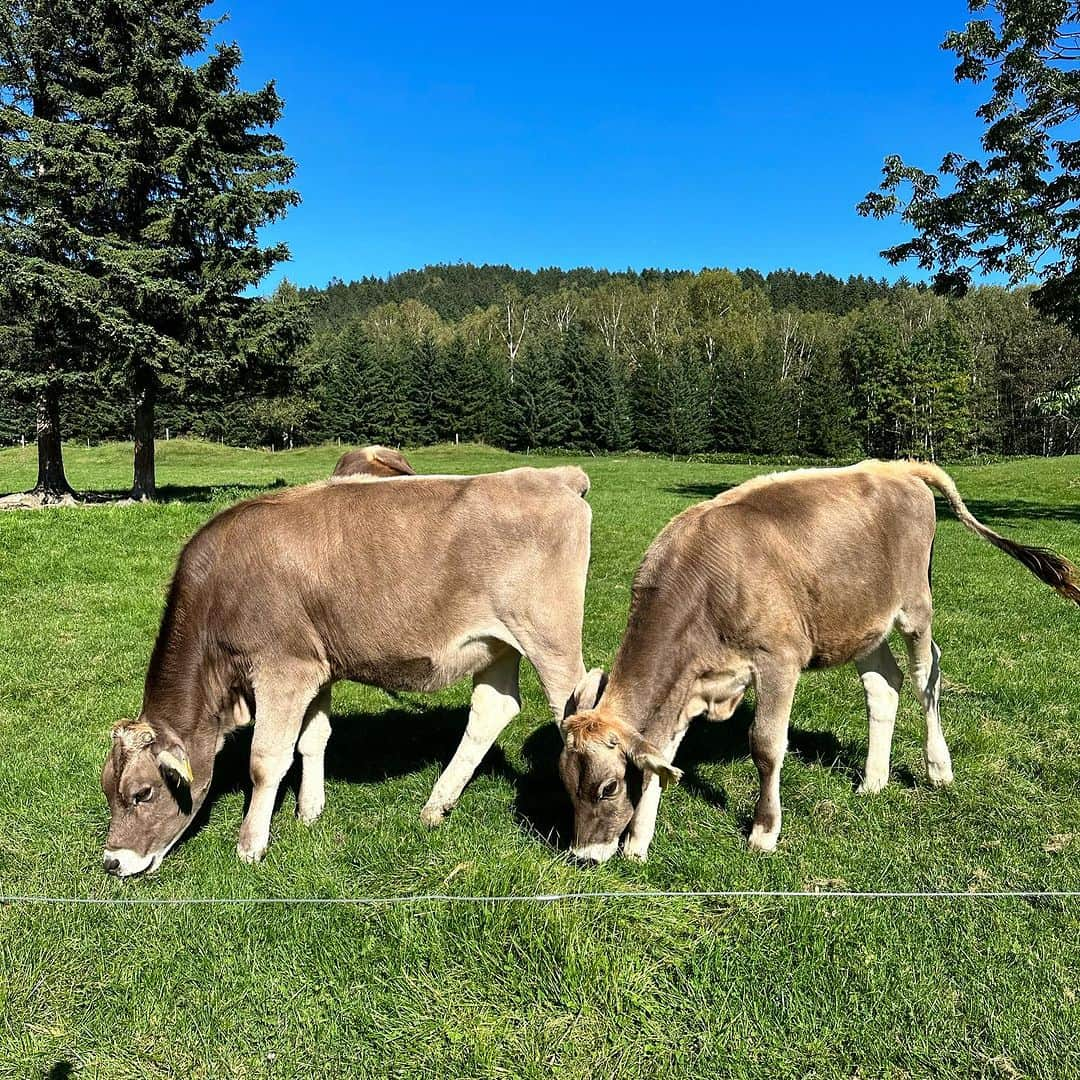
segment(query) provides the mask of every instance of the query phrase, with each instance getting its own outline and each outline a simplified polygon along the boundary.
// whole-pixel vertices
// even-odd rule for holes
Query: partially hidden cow
[[[523,468],[481,476],[332,480],[248,500],[218,514],[193,537],[179,558],[147,676],[140,716],[116,726],[101,780],[111,813],[104,868],[122,877],[154,869],[184,832],[208,794],[217,753],[231,730],[254,721],[250,763],[253,791],[236,848],[242,861],[256,862],[265,852],[276,793],[298,750],[302,760],[297,813],[305,823],[316,820],[324,806],[324,752],[330,733],[330,686],[342,678],[398,691],[437,691],[471,674],[474,684],[465,735],[420,814],[428,825],[437,825],[455,804],[486,751],[520,708],[518,677],[521,655],[534,665],[556,721],[564,719],[567,700],[585,673],[581,655],[583,604],[590,544],[589,480],[576,466],[546,469]]]
[[[360,476],[385,477],[415,475],[415,471],[403,453],[397,450],[379,445],[373,445],[347,451],[339,458],[332,473],[333,477]]]
[[[756,707],[749,745],[761,782],[748,845],[764,852],[776,848],[781,822],[779,784],[794,691],[802,670],[854,662],[864,686],[869,723],[869,748],[860,792],[875,793],[887,784],[893,728],[903,677],[886,640],[895,627],[906,643],[910,678],[925,714],[925,761],[930,783],[944,786],[954,777],[939,717],[940,651],[932,639],[931,554],[936,525],[935,502],[927,484],[941,492],[965,527],[1017,560],[1067,598],[1080,603],[1076,568],[1052,551],[1024,546],[987,528],[968,511],[949,475],[930,463],[868,461],[848,468],[803,470],[755,478],[675,517],[649,548],[634,580],[629,621],[605,688],[602,672],[593,670],[578,689],[565,727],[560,772],[575,809],[574,853],[590,862],[607,860],[622,842],[625,855],[644,860],[654,833],[661,788],[682,775],[671,762],[692,717],[730,718],[749,686],[755,687]]]

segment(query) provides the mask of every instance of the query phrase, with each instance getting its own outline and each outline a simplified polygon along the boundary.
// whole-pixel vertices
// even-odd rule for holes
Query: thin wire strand
[[[1080,890],[917,891],[799,890],[711,890],[689,891],[643,890],[639,891],[604,891],[539,894],[463,895],[433,893],[416,895],[341,897],[76,897],[24,895],[0,895],[0,905],[167,906],[234,906],[253,905],[276,906],[299,905],[326,906],[393,906],[427,904],[460,904],[547,903],[590,900],[740,899],[744,898],[886,900],[1004,900],[1008,899],[1071,900],[1080,899]]]

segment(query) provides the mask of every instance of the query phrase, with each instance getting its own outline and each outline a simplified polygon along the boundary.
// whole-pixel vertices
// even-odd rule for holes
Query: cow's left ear
[[[601,698],[607,683],[607,674],[602,668],[592,668],[580,681],[566,704],[565,718],[586,711],[596,708]]]
[[[628,752],[628,756],[639,769],[655,773],[658,777],[662,788],[666,788],[669,784],[676,783],[681,779],[683,772],[666,760],[660,752],[650,743],[642,739],[637,739]]]
[[[163,742],[159,741],[159,746],[156,758],[157,764],[164,775],[189,786],[193,783],[193,774],[189,758],[185,747],[179,739],[173,737]]]

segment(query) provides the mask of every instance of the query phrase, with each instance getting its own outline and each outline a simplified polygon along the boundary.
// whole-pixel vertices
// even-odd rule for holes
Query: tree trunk
[[[131,497],[136,500],[147,501],[156,498],[154,423],[156,396],[156,381],[152,372],[144,372],[137,376],[134,435],[134,473]]]
[[[36,431],[38,450],[38,470],[37,481],[32,493],[40,497],[43,502],[60,501],[75,494],[66,479],[63,462],[60,426],[60,395],[58,386],[49,386],[43,391],[38,400]]]

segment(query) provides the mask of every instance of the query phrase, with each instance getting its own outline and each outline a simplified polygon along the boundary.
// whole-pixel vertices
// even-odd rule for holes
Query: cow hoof
[[[250,848],[238,843],[236,850],[238,858],[243,862],[247,864],[255,864],[261,861],[265,854],[266,847]]]
[[[322,814],[325,804],[324,799],[310,804],[298,804],[297,817],[300,822],[306,825],[314,824]]]
[[[445,820],[449,809],[436,806],[426,805],[422,810],[420,814],[421,821],[426,825],[432,828],[440,826]]]
[[[638,862],[643,862],[647,861],[649,848],[649,842],[643,842],[631,836],[626,839],[623,844],[622,853],[625,858]]]
[[[947,760],[943,762],[933,761],[926,759],[926,765],[928,778],[932,786],[937,787],[947,786],[953,782],[954,777],[951,763]]]
[[[769,853],[776,850],[779,832],[768,832],[756,824],[752,829],[748,841],[748,850]]]
[[[888,777],[876,778],[865,777],[856,790],[856,794],[861,795],[865,795],[876,794],[882,791],[886,786],[888,781]]]

